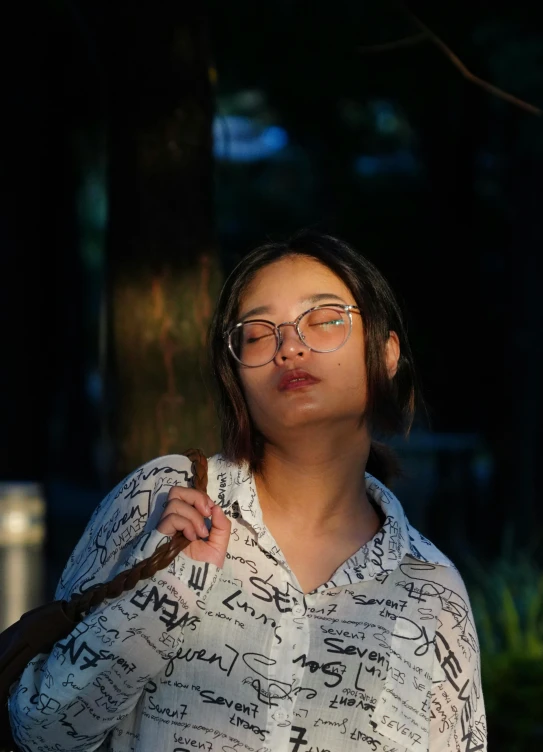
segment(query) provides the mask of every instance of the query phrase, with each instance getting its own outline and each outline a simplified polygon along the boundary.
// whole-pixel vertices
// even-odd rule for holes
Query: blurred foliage
[[[470,561],[470,568],[474,576],[474,586],[470,588],[472,604],[480,641],[483,686],[490,740],[493,750],[503,750],[509,752],[534,752],[543,748],[543,571],[528,553],[505,556],[484,569],[476,562]]]

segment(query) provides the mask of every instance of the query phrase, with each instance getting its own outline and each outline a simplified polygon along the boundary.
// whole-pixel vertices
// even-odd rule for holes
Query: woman
[[[165,538],[181,530],[191,543],[169,568],[132,591],[99,607],[50,652],[29,664],[11,698],[10,713],[17,740],[25,750],[214,751],[337,752],[470,751],[487,749],[477,638],[465,585],[451,562],[409,524],[398,500],[376,476],[385,478],[388,468],[371,433],[408,431],[416,404],[412,359],[398,307],[384,278],[367,260],[335,238],[304,231],[286,243],[264,245],[247,256],[229,277],[220,296],[211,331],[212,361],[219,389],[224,450],[209,461],[209,496],[189,487],[190,461],[183,455],[154,459],[125,479],[101,504],[70,559],[56,593],[60,599],[150,555]]]

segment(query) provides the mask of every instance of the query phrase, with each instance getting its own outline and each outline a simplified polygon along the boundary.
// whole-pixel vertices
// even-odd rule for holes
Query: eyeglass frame
[[[294,321],[277,324],[265,319],[249,319],[239,322],[228,330],[224,332],[224,338],[228,345],[228,349],[236,361],[246,368],[253,368],[262,367],[273,361],[280,349],[283,343],[283,336],[281,331],[281,327],[288,326],[294,326],[299,339],[303,345],[313,352],[326,353],[335,352],[345,345],[352,333],[352,312],[361,313],[360,307],[354,305],[330,303],[331,304],[323,304],[310,308],[299,315]],[[304,316],[317,310],[325,309],[326,308],[338,308],[343,310],[348,315],[349,321],[349,331],[342,344],[335,348],[328,350],[317,350],[306,343],[299,329],[299,323]],[[244,363],[236,356],[233,350],[231,339],[232,333],[237,329],[249,323],[260,323],[267,324],[273,327],[277,344],[276,349],[272,357],[264,363],[252,366]]]

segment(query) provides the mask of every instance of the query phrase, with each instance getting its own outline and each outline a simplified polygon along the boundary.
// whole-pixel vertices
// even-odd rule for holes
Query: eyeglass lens
[[[350,330],[350,321],[348,313],[340,309],[326,307],[307,312],[299,321],[299,329],[303,342],[314,351],[321,352],[328,352],[339,348],[345,342]],[[231,346],[234,354],[241,363],[248,366],[254,366],[263,365],[271,361],[277,352],[278,342],[277,330],[272,325],[262,322],[249,322],[233,330],[230,337]]]

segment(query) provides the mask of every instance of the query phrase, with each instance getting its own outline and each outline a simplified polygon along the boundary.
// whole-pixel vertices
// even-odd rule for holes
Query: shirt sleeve
[[[429,752],[487,752],[487,733],[484,701],[482,693],[479,644],[469,599],[464,583],[456,570],[450,570],[454,578],[453,584],[443,597],[443,605],[436,631],[434,673],[431,697],[431,710]]]
[[[205,601],[220,571],[214,565],[195,561],[181,553],[168,567],[117,598],[106,601],[81,621],[69,635],[55,644],[49,655],[40,654],[27,665],[18,683],[12,687],[9,708],[14,738],[25,752],[97,750],[107,735],[136,705],[148,680],[164,670],[167,674],[182,643],[185,630],[197,630]],[[145,466],[128,478],[108,496],[90,522],[67,566],[57,592],[57,597],[65,597],[83,581],[88,585],[105,579],[149,556],[168,538],[155,529],[170,485],[184,485],[171,461],[158,474],[156,460],[153,467]],[[140,530],[133,523],[135,519],[141,520]]]

